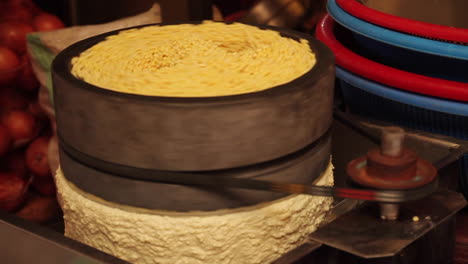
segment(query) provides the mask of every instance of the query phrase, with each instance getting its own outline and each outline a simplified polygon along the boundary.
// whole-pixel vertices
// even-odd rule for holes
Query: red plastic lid
[[[316,29],[316,37],[327,45],[333,52],[336,58],[336,64],[345,69],[351,72],[366,78],[385,85],[416,93],[465,102],[468,101],[468,84],[436,78],[426,76],[404,71],[381,64],[365,58],[353,52],[340,43],[334,36],[334,32],[335,22],[331,16],[326,15],[319,23]]]
[[[344,10],[354,16],[367,22],[375,24],[383,27],[410,34],[417,35],[429,38],[433,38],[442,40],[446,40],[454,42],[468,43],[468,29],[445,26],[408,19],[389,14],[370,8],[362,4],[355,0],[336,0],[337,4]]]

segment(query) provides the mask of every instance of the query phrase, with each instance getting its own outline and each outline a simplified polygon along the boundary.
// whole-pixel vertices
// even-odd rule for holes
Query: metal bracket
[[[405,248],[419,238],[442,223],[464,207],[467,203],[461,194],[446,190],[440,190],[425,199],[417,201],[405,203],[401,205],[400,219],[396,221],[384,221],[376,217],[378,210],[377,204],[371,203],[366,203],[361,207],[352,211],[342,216],[311,234],[310,238],[314,241],[358,256],[364,258],[371,258],[390,257],[399,253]]]

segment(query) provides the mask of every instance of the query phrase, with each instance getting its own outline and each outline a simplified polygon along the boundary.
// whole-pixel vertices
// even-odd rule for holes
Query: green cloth
[[[41,68],[44,74],[46,74],[46,88],[48,89],[50,102],[53,106],[54,102],[53,101],[53,87],[51,70],[53,61],[56,55],[45,45],[41,42],[40,33],[33,33],[27,35],[27,42],[30,52],[31,59],[35,61]]]

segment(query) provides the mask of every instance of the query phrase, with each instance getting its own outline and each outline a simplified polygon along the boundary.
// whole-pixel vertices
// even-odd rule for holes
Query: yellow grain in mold
[[[149,26],[137,29],[124,30],[115,35],[110,36],[72,59],[72,75],[98,87],[116,91],[143,95],[181,97],[206,97],[232,95],[259,91],[290,82],[309,71],[314,65],[316,60],[307,40],[298,41],[282,36],[277,31],[260,29],[256,27],[238,23],[228,24],[207,21],[199,25],[187,24],[160,26]]]

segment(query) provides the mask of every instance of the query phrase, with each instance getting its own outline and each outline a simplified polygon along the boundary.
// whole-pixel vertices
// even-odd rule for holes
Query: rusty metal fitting
[[[436,176],[436,169],[428,162],[419,158],[416,153],[404,147],[404,130],[397,127],[388,127],[382,130],[381,147],[369,151],[366,156],[360,157],[350,162],[347,167],[347,173],[353,181],[361,185],[381,189],[410,189],[420,187],[433,181]]]
[[[411,189],[423,186],[432,182],[437,175],[437,171],[433,165],[426,161],[418,157],[416,153],[404,147],[404,143],[405,133],[403,129],[396,127],[387,127],[382,131],[380,148],[372,149],[365,155],[349,162],[347,168],[347,172],[352,181],[364,186],[379,189],[391,189],[398,190]],[[380,215],[383,220],[396,220],[398,216],[398,204],[380,204]]]
[[[385,156],[382,152],[377,149],[372,149],[367,154],[367,173],[372,177],[392,178],[394,180],[398,179],[401,180],[407,180],[415,176],[417,166],[416,166],[418,158],[416,154],[413,151],[406,149],[401,150],[402,154],[398,157]]]

